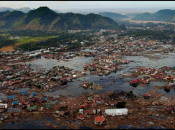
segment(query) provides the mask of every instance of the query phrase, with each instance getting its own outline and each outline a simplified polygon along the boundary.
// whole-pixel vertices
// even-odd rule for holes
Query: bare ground
[[[10,51],[14,50],[13,46],[6,46],[8,47],[4,47],[0,48],[1,53],[3,51]]]

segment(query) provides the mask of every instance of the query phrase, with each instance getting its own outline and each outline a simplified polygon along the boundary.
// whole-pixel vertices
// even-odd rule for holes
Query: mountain
[[[143,14],[141,13],[129,13],[131,14],[126,14],[124,15],[130,18],[132,18],[139,14]]]
[[[171,22],[175,22],[175,10],[165,9],[164,10],[160,10],[153,14],[146,12],[148,13],[139,14],[132,18],[132,20],[136,20],[147,21],[160,21]]]
[[[52,10],[55,11],[57,13],[61,13],[61,12],[57,10]]]
[[[9,27],[13,28],[13,25],[17,22],[18,22],[19,19],[23,17],[21,16],[25,16],[23,15],[26,14],[20,11],[12,11],[14,12],[9,12],[8,14],[8,12],[4,14],[4,15],[0,17],[0,29],[8,29]]]
[[[0,17],[1,17],[9,13],[10,13],[9,9],[8,11],[0,12]]]
[[[0,7],[0,12],[9,11],[21,11],[25,13],[29,12],[31,9],[29,7],[25,7],[17,9],[15,9],[7,7]]]
[[[28,13],[24,13],[20,11],[5,12],[2,16],[0,14],[0,30],[28,30],[28,29],[32,30],[55,31],[65,31],[75,29],[101,29],[101,28],[105,29],[109,29],[116,28],[118,25],[115,21],[110,18],[95,14],[90,14],[84,15],[80,14],[68,13],[57,13],[47,7],[38,7],[40,8],[34,10],[30,10]]]
[[[28,7],[24,7],[19,9],[14,9],[17,11],[21,11],[25,13],[28,13],[31,9]]]
[[[99,15],[107,17],[114,19],[124,18],[128,18],[128,16],[116,13],[108,12],[102,12],[98,13]]]
[[[0,7],[0,12],[9,11],[14,11],[14,9],[7,7]]]

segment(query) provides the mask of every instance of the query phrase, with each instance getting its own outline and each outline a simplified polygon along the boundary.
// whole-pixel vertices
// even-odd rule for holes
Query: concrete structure
[[[108,115],[114,116],[117,115],[127,115],[128,113],[128,109],[126,108],[122,108],[118,109],[105,109],[105,113]]]
[[[0,108],[7,108],[7,104],[4,104],[0,103]]]

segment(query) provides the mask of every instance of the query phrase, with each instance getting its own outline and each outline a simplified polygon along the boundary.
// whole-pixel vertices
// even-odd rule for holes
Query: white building
[[[81,42],[81,45],[84,45],[85,43],[86,42]]]
[[[0,103],[0,108],[7,108],[7,104],[4,104]]]
[[[36,54],[29,54],[29,56],[36,56]]]
[[[41,52],[35,52],[36,56],[37,55],[41,54]]]
[[[128,109],[126,108],[122,108],[118,109],[105,109],[105,113],[108,115],[114,116],[119,115],[127,115],[128,113]]]
[[[49,53],[51,51],[48,50],[46,50],[42,52],[46,53]]]

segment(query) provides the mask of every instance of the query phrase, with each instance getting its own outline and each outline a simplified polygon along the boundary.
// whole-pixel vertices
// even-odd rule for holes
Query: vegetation
[[[11,29],[15,28],[12,26],[17,22],[23,17],[25,13],[18,11],[13,11],[9,13],[7,13],[4,15],[0,17],[0,23],[4,22],[4,24],[1,24],[0,29],[5,30],[9,28],[13,28]]]
[[[118,19],[114,20],[120,25],[122,24],[128,27],[139,27],[137,28],[141,27],[139,28],[143,27],[147,27],[154,28],[161,26],[164,26],[165,28],[174,27],[174,25],[172,24],[158,23],[149,22],[145,23],[137,23],[131,22],[128,20],[116,20]]]
[[[28,30],[36,30],[34,31],[40,30],[44,31],[48,30],[58,32],[65,32],[68,30],[81,29],[79,30],[90,29],[102,29],[100,28],[107,29],[115,28],[119,25],[116,22],[111,19],[110,18],[95,14],[90,14],[84,15],[80,14],[68,13],[57,13],[47,7],[39,7],[38,9],[32,10],[27,13],[24,13],[20,11],[6,12],[3,13],[0,18],[0,29],[4,31],[11,30],[11,31]]]
[[[0,12],[0,17],[1,17],[11,12],[9,11],[3,11],[5,12]]]
[[[114,19],[121,18],[128,18],[128,16],[116,13],[108,12],[102,12],[98,13],[99,15],[107,17]]]
[[[92,35],[88,35],[79,33],[71,34],[63,33],[59,33],[57,38],[57,36],[55,36],[45,37],[46,40],[43,39],[41,42],[41,38],[39,41],[32,41],[27,42],[27,40],[23,42],[25,42],[25,44],[20,44],[15,46],[15,48],[19,48],[23,50],[24,51],[31,51],[43,48],[45,49],[49,47],[60,47],[60,45],[62,45],[67,46],[63,48],[62,51],[66,51],[66,49],[68,50],[73,49],[77,49],[81,47],[81,43],[80,42],[84,41],[82,40],[86,40],[89,41],[85,43],[85,46],[93,45],[94,43],[92,41]],[[76,38],[77,42],[73,43],[72,44],[72,40],[75,40]],[[36,40],[40,37],[35,37],[35,40]]]
[[[40,89],[41,87],[41,85],[34,84],[34,86]]]
[[[125,108],[126,102],[124,101],[120,102],[119,101],[116,105],[117,108]]]
[[[13,37],[14,36],[20,36],[35,37],[41,37],[52,36],[56,36],[59,34],[57,32],[43,31],[39,30],[35,31],[31,30],[21,30],[17,31],[8,31],[7,33]],[[2,33],[1,35],[3,35]]]
[[[125,25],[123,24],[122,24],[118,26],[118,29],[123,30],[127,30]]]
[[[13,45],[14,47],[14,44],[18,41],[16,40],[11,40],[6,37],[7,36],[1,36],[0,34],[0,48],[6,46]]]
[[[175,22],[175,10],[165,9],[164,10],[160,10],[153,14],[146,12],[148,13],[139,14],[132,18],[132,20],[136,20],[147,21],[160,21],[171,22]]]
[[[63,106],[59,107],[59,111],[66,110],[67,110],[68,106],[66,105],[67,106]]]
[[[156,40],[171,39],[166,32],[166,35],[165,32],[167,31],[163,32],[159,31],[147,30],[138,29],[136,30],[129,31],[126,33],[118,35],[121,36],[127,36],[125,35],[138,37],[143,36],[148,36],[152,39]]]
[[[43,25],[43,24],[47,25],[52,23],[51,22],[57,18],[58,14],[55,12],[51,10],[47,7],[39,7],[38,9],[29,11],[29,13],[27,13],[27,17],[25,19],[25,24],[27,24],[32,20],[36,18],[41,18],[40,20],[40,24]]]
[[[58,36],[47,36],[45,37],[29,37],[31,38],[26,37],[22,37],[17,41],[20,45],[21,44],[32,42],[44,41],[50,38],[54,38]]]
[[[46,31],[48,32],[39,31],[24,30],[20,31],[15,31],[1,32],[0,35],[0,48],[7,46],[13,46],[13,48],[16,44],[17,42],[17,45],[27,43],[37,42],[44,41],[50,38],[56,38],[58,34],[57,32],[50,32]]]

